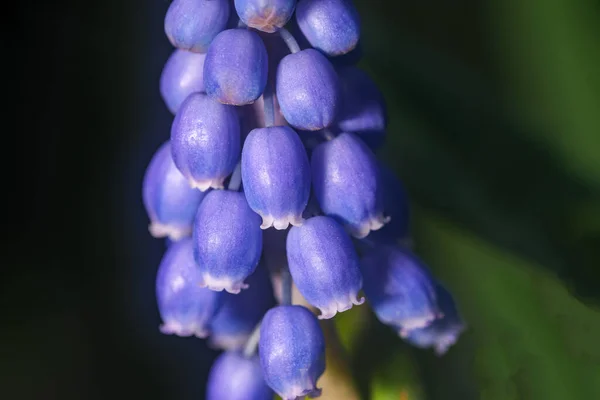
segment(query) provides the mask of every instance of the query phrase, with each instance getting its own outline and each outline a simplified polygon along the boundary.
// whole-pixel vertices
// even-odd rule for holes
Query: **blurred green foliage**
[[[386,399],[600,399],[600,74],[600,7],[593,0],[499,0],[476,3],[467,1],[389,2],[382,0],[356,1],[364,23],[362,41],[365,57],[361,66],[370,72],[385,94],[390,113],[389,142],[380,155],[394,167],[406,184],[414,207],[412,227],[417,252],[429,263],[438,277],[451,289],[470,328],[444,358],[408,346],[359,307],[336,319],[342,340],[349,353],[362,398]]]

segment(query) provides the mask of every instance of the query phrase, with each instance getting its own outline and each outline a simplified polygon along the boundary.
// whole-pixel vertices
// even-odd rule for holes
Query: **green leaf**
[[[423,244],[417,250],[429,262],[436,274],[453,292],[469,326],[468,330],[456,347],[451,349],[443,365],[430,372],[432,398],[464,398],[453,396],[457,380],[472,381],[481,399],[583,399],[600,397],[600,347],[596,344],[600,333],[600,312],[587,307],[573,298],[556,277],[529,261],[521,259],[430,213],[423,213],[418,222],[417,243]],[[447,370],[459,375],[449,380]],[[430,367],[433,362],[425,360]]]

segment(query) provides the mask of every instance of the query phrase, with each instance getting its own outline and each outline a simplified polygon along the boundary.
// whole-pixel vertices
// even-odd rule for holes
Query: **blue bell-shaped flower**
[[[309,303],[321,311],[320,319],[330,319],[338,312],[342,312],[363,303],[365,299],[357,297],[362,285],[362,279],[359,260],[350,238],[341,225],[331,218],[324,216],[318,216],[309,219],[300,227],[292,227],[287,237],[287,253],[289,269],[294,282],[298,290]]]
[[[194,260],[193,253],[193,244],[191,238],[187,238],[173,243],[167,249],[159,267],[156,280],[156,293],[159,311],[163,322],[160,329],[163,334],[174,334],[180,336],[196,336],[203,339],[210,334],[210,325],[215,315],[222,303],[223,297],[221,293],[202,288],[198,284],[201,280],[200,271]]]
[[[313,188],[322,210],[325,214],[334,218],[344,226],[352,236],[360,239],[368,235],[370,231],[379,229],[389,222],[389,218],[384,217],[383,208],[383,189],[377,160],[371,150],[354,134],[343,133],[333,139],[317,146],[312,155],[311,163]]]
[[[261,228],[266,229],[272,226],[279,230],[285,229],[291,224],[297,226],[303,223],[302,213],[307,205],[310,193],[310,166],[307,154],[298,136],[291,128],[284,126],[253,129],[244,142],[242,153],[242,180],[246,197],[251,208],[262,217],[263,222]]]
[[[205,191],[210,188],[222,189],[224,180],[232,173],[239,159],[241,150],[240,125],[238,114],[235,107],[222,104],[201,93],[193,93],[184,101],[174,119],[171,130],[171,145],[173,159],[178,169],[188,180],[191,186],[197,188],[201,191]]]
[[[223,190],[214,190],[207,194],[198,210],[195,220],[193,234],[195,258],[200,270],[201,279],[199,284],[212,290],[218,291],[225,290],[230,293],[236,294],[249,286],[243,281],[254,272],[260,259],[262,248],[262,231],[260,227],[260,217],[249,208],[243,193]]]
[[[307,308],[300,306],[278,306],[268,311],[263,319],[260,330],[259,352],[265,380],[270,387],[284,400],[295,400],[304,396],[318,397],[322,391],[316,385],[319,378],[325,370],[325,340],[321,329],[315,316]]]
[[[166,142],[155,153],[145,173],[143,184],[143,202],[151,223],[149,229],[151,235],[158,238],[165,237],[175,241],[187,236],[191,236],[193,223],[196,212],[205,195],[206,194],[190,187],[186,179],[179,171],[172,160],[170,143]]]
[[[229,0],[174,0],[171,4],[166,14],[164,24],[165,32],[171,43],[177,48],[198,53],[202,53],[206,52],[210,44],[217,34],[225,29],[229,20],[230,10]]]
[[[364,281],[363,288],[368,301],[380,321],[397,328],[401,337],[406,337],[412,330],[426,327],[436,319],[443,315],[438,303],[436,292],[436,283],[420,259],[406,249],[395,246],[383,245],[376,246],[366,253],[361,261],[362,272]]]

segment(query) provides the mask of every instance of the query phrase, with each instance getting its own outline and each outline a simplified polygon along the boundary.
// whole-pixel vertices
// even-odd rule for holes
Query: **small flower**
[[[264,380],[260,360],[258,356],[246,357],[238,352],[223,352],[215,361],[209,374],[207,386],[206,400],[272,400],[273,394],[271,390]]]
[[[304,396],[318,397],[322,390],[316,387],[316,383],[325,370],[325,340],[321,329],[315,316],[307,309],[301,306],[278,306],[268,311],[261,324],[259,346],[259,352],[265,380],[270,387],[284,400],[295,400]]]
[[[330,319],[338,312],[342,312],[363,303],[365,299],[356,297],[362,286],[362,278],[359,267],[359,260],[350,238],[341,226],[331,218],[324,216],[319,216],[308,219],[302,227],[292,227],[288,235],[287,244],[287,252],[289,269],[294,282],[299,291],[310,304],[320,309],[321,313],[320,319]]]
[[[193,93],[186,98],[175,117],[171,129],[171,144],[173,160],[181,173],[188,179],[190,186],[205,191],[211,188],[222,189],[224,180],[232,173],[240,157],[241,146],[239,117],[235,107],[222,104],[201,93]]]
[[[261,38],[256,32],[246,29],[228,29],[218,34],[209,47],[204,66],[204,80],[207,94],[213,99],[222,103],[239,106],[253,103],[263,92],[267,83],[268,60],[267,52]]]
[[[169,245],[159,267],[156,282],[156,293],[159,311],[163,322],[160,329],[163,334],[173,334],[184,337],[193,335],[200,338],[206,338],[210,332],[210,325],[223,300],[222,294],[214,291],[199,287],[198,283],[201,279],[199,270],[194,260],[193,253],[193,244],[191,238],[187,238]]]
[[[351,0],[303,0],[298,3],[296,13],[296,20],[302,32],[313,47],[331,56],[337,56],[348,53],[356,47],[360,36],[360,22],[358,13]]]
[[[174,0],[171,4],[166,14],[164,24],[165,32],[170,42],[176,47],[181,49],[198,53],[203,53],[207,51],[208,47],[217,34],[225,29],[230,15],[230,6],[228,0]]]
[[[235,6],[237,13],[242,21],[250,27],[264,32],[273,33],[284,26],[292,16],[296,5],[296,0],[235,0]]]
[[[216,190],[208,193],[199,208],[195,220],[193,234],[195,259],[199,266],[201,278],[199,284],[212,290],[219,291],[225,290],[230,293],[236,294],[249,286],[243,282],[257,267],[260,258],[262,247],[262,231],[260,227],[260,217],[251,210],[247,203],[243,193],[223,190]]]
[[[153,157],[145,173],[143,185],[143,201],[151,223],[149,229],[152,236],[159,238],[166,237],[174,241],[191,235],[194,218],[199,205],[206,194],[191,188],[185,178],[179,171],[172,160],[170,143],[166,141],[157,151]]]
[[[406,337],[412,330],[426,327],[433,321],[443,315],[438,304],[435,287],[436,283],[421,261],[413,254],[409,250],[393,246],[382,245],[371,249],[363,258],[361,262],[364,284],[364,290],[367,298],[376,315],[381,322],[398,328],[401,337]]]
[[[205,57],[205,53],[194,53],[176,48],[172,53],[164,67],[160,79],[160,93],[166,105],[173,114],[176,114],[180,106],[187,97],[192,93],[205,91],[203,72]]]
[[[276,93],[282,113],[290,125],[298,129],[313,131],[322,129],[329,126],[333,123],[339,108],[340,98],[340,90],[338,77],[333,67],[326,57],[318,51],[313,49],[307,49],[286,56],[281,61],[277,70],[276,85]]]
[[[320,144],[313,152],[311,161],[313,186],[315,194],[324,213],[334,218],[339,222],[356,238],[364,238],[372,231],[379,229],[389,222],[389,218],[384,217],[383,210],[382,186],[377,161],[371,150],[354,134],[343,133],[330,141]]]
[[[310,191],[310,166],[307,154],[298,136],[291,128],[284,126],[253,129],[245,140],[242,155],[242,179],[246,197],[251,208],[262,217],[263,221],[261,228],[266,229],[272,226],[279,230],[285,229],[291,224],[296,226],[303,224],[302,214],[308,202]]]

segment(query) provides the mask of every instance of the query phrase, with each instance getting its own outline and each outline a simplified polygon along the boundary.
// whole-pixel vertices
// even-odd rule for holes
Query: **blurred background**
[[[417,251],[453,292],[469,329],[444,358],[408,346],[359,307],[336,319],[346,356],[334,387],[351,386],[357,398],[378,400],[447,399],[600,399],[600,24],[600,5],[594,0],[448,0],[406,1],[356,0],[363,22],[361,66],[371,73],[386,97],[390,114],[389,139],[380,154],[404,180],[413,205],[412,226]],[[168,0],[125,1],[105,0],[101,2],[61,1],[31,1],[12,4],[3,15],[5,102],[2,182],[5,214],[2,220],[2,321],[0,325],[0,382],[4,399],[203,399],[205,376],[216,353],[199,340],[170,337],[158,334],[159,318],[154,299],[154,277],[165,243],[150,237],[140,195],[143,172],[157,146],[168,138],[171,118],[158,93],[158,78],[171,49],[162,29]]]

